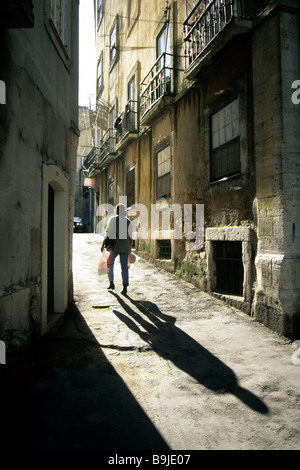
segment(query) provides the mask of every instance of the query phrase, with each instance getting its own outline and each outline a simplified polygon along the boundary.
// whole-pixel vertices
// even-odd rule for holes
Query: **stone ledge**
[[[253,230],[249,227],[240,227],[234,226],[236,227],[222,227],[206,228],[206,241],[217,241],[219,240],[223,241],[246,241],[250,242]]]

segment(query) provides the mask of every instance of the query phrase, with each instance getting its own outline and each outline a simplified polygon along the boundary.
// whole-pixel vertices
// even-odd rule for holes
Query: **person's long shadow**
[[[149,301],[137,301],[127,296],[126,297],[139,312],[138,313],[122,298],[118,294],[111,292],[117,299],[122,307],[129,316],[125,315],[121,312],[117,310],[113,310],[114,314],[122,321],[133,331],[140,336],[142,340],[149,344],[156,353],[168,360],[172,361],[174,365],[192,377],[199,383],[216,393],[231,393],[256,412],[266,414],[270,411],[263,401],[251,392],[240,386],[233,370],[187,334],[175,325],[176,318],[165,314],[160,311],[156,304]]]

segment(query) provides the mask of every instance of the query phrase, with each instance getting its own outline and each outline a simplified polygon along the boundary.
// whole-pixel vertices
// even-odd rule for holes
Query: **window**
[[[238,241],[214,241],[214,259],[216,264],[217,282],[216,287],[217,291],[240,296],[243,294],[243,284],[244,274],[242,258],[242,242]]]
[[[66,68],[70,73],[71,63],[71,59],[70,55],[71,51],[70,45],[71,41],[71,31],[72,19],[71,10],[72,6],[70,0],[48,0],[44,2],[44,24],[50,38],[57,52],[61,58]]]
[[[108,184],[108,204],[112,204],[110,205],[114,206],[114,179],[113,177],[109,179]]]
[[[127,18],[128,36],[130,33],[137,21],[140,13],[140,0],[127,0]]]
[[[97,0],[97,25],[99,29],[102,20],[103,14],[103,0]]]
[[[129,207],[135,204],[135,167],[136,166],[132,165],[127,168],[126,175],[126,188],[127,202],[127,206]]]
[[[101,126],[100,128],[98,124],[97,131],[97,139],[96,146],[99,147],[100,147],[101,143]]]
[[[112,69],[118,59],[118,17],[116,17],[109,36],[109,43],[110,61],[110,65],[111,69]]]
[[[97,98],[102,93],[103,89],[103,53],[101,53],[101,54],[98,61],[97,68]]]
[[[112,106],[109,112],[108,121],[109,125],[109,129],[110,128],[114,129],[114,127],[116,120],[116,109],[115,105],[113,106]]]
[[[136,80],[134,75],[129,82],[128,85],[128,100],[131,101],[135,102],[136,100]]]
[[[157,151],[156,155],[157,177],[157,199],[166,198],[170,197],[171,193],[171,162],[170,145],[169,145]]]
[[[240,173],[240,136],[239,113],[239,100],[236,99],[211,116],[211,142],[212,146],[211,159],[211,180],[216,181],[222,178],[234,175]]]
[[[129,126],[129,131],[135,131],[137,127],[136,114],[137,110],[136,93],[136,78],[134,75],[129,82],[128,85],[128,98],[129,110],[128,114]]]
[[[115,127],[116,117],[116,108],[114,105],[110,110],[108,118],[108,122],[109,126],[107,133],[108,143],[107,149],[108,153],[112,153],[115,151],[116,139],[116,131]]]
[[[170,53],[170,44],[169,27],[169,23],[167,23],[164,27],[160,33],[157,38],[157,58],[163,53],[171,54]]]
[[[66,0],[50,0],[49,8],[50,8],[49,12],[49,16],[62,42],[65,47],[67,46],[66,21]]]
[[[160,95],[166,92],[170,92],[171,90],[170,54],[170,44],[169,23],[166,24],[160,33],[157,38],[157,59],[163,54],[161,59],[157,65],[157,71],[163,71],[158,76],[157,81],[160,83],[156,83],[157,90]]]
[[[157,240],[158,248],[158,255],[160,259],[171,259],[172,250],[171,249],[171,241],[166,239],[164,240]]]

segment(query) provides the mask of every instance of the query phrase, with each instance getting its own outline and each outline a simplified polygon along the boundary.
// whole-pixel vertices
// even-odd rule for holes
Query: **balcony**
[[[214,55],[218,52],[236,36],[250,31],[252,27],[252,20],[257,1],[251,3],[244,0],[214,0],[206,1],[200,0],[197,3],[183,23],[186,61],[185,77],[191,80],[195,80],[200,77],[201,71],[212,63]]]
[[[122,150],[133,140],[137,138],[139,129],[139,114],[138,110],[139,102],[131,100],[126,104],[125,110],[121,113],[117,119],[115,124],[116,134],[116,151]]]
[[[95,147],[91,147],[91,148],[85,157],[83,161],[82,168],[87,174],[86,176],[89,177],[93,175],[94,174],[96,158],[96,149]]]
[[[171,54],[163,53],[156,61],[150,70],[144,78],[141,84],[140,116],[142,125],[146,124],[159,115],[164,107],[174,102],[174,72],[171,66]]]
[[[117,155],[116,142],[117,144],[117,129],[109,128],[104,134],[100,142],[99,147],[92,147],[86,156],[83,162],[82,169],[87,172],[87,176],[89,177],[93,176],[96,172],[100,171],[104,168],[104,164],[115,158]]]
[[[116,157],[117,153],[116,147],[117,139],[117,130],[113,128],[109,128],[104,134],[100,142],[99,151],[99,155],[95,163],[98,169],[101,166],[105,163]]]

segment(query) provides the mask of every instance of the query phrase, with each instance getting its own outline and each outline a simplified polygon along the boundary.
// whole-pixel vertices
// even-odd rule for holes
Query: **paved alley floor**
[[[122,284],[119,263],[115,269],[115,291],[109,291],[106,276],[98,276],[97,263],[100,252],[100,236],[92,234],[75,234],[73,263],[75,308],[70,311],[54,332],[42,341],[29,388],[34,406],[29,444],[32,449],[162,450],[300,450],[299,400],[300,366],[292,362],[292,342],[274,333],[245,314],[228,306],[191,285],[139,258],[130,269],[130,284],[127,298],[121,295]]]
[[[300,449],[299,395],[300,375],[300,365],[292,364],[291,357],[294,352],[290,341],[277,335],[245,314],[231,308],[171,274],[158,269],[140,258],[130,269],[130,285],[127,298],[119,294],[122,288],[120,266],[116,265],[115,276],[116,291],[107,291],[107,277],[97,276],[97,264],[100,242],[98,235],[74,235],[74,284],[76,305],[106,357],[169,448],[176,449]]]

